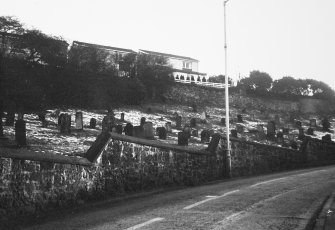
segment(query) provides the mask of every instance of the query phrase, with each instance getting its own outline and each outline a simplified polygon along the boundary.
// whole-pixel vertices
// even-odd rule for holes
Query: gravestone
[[[206,120],[207,116],[206,115],[206,111],[204,111],[201,113],[201,117],[199,117],[203,120]]]
[[[131,123],[127,123],[124,129],[125,135],[132,136],[133,134],[133,125]]]
[[[182,117],[178,115],[176,118],[176,129],[181,129]]]
[[[238,138],[237,130],[232,129],[231,132],[231,136],[235,138]]]
[[[66,114],[65,118],[66,126],[65,132],[66,134],[70,134],[71,132],[71,115],[70,114]]]
[[[65,126],[67,126],[66,119],[67,114],[62,113],[62,114],[59,115],[58,120],[59,129],[61,134],[66,134],[67,127]]]
[[[307,129],[307,134],[310,135],[314,135],[314,129],[310,127],[310,128]]]
[[[188,144],[188,138],[189,138],[188,134],[187,134],[183,132],[179,132],[178,135],[178,145],[183,146],[187,146]]]
[[[237,122],[242,123],[243,121],[242,115],[240,114],[238,114],[237,117]]]
[[[123,128],[122,124],[118,124],[117,126],[116,124],[116,130],[115,130],[117,134],[122,134],[123,130]]]
[[[23,110],[20,109],[20,111],[18,113],[17,119],[19,120],[23,120],[24,118],[24,114]]]
[[[188,135],[188,138],[190,138],[191,134],[191,130],[190,126],[186,124],[183,129],[183,132]]]
[[[212,153],[215,153],[218,145],[221,138],[221,135],[217,133],[215,133],[212,137],[210,143],[208,145],[207,150]]]
[[[144,133],[144,137],[147,139],[154,139],[154,133],[153,126],[152,122],[145,122],[143,125]]]
[[[139,138],[145,138],[144,131],[144,130],[143,126],[135,126],[134,125],[133,130],[132,136]]]
[[[221,125],[225,125],[226,123],[226,119],[225,118],[221,118],[221,122],[220,120]]]
[[[124,122],[125,118],[124,120],[125,116],[125,113],[121,113],[120,121],[123,122]]]
[[[193,112],[197,112],[197,106],[194,102],[194,104],[192,104],[192,110]]]
[[[140,122],[140,126],[143,126],[146,122],[146,118],[145,117],[141,117]]]
[[[166,122],[165,126],[167,133],[172,133],[172,127],[171,122]]]
[[[209,130],[210,137],[212,137],[214,135],[215,131],[211,129],[212,130]]]
[[[108,116],[104,116],[103,120],[102,121],[102,132],[109,132],[111,127],[110,126]]]
[[[244,126],[242,125],[238,125],[237,123],[236,128],[237,132],[242,134],[243,132],[244,134]]]
[[[198,131],[197,129],[192,129],[191,134],[191,136],[196,137],[198,137],[199,136]]]
[[[159,138],[160,139],[164,139],[164,141],[167,137],[167,132],[165,128],[166,127],[157,127],[156,130],[157,134]]]
[[[276,125],[280,125],[280,119],[279,115],[275,115],[275,123]]]
[[[17,146],[20,147],[26,146],[26,122],[23,120],[17,120],[15,124],[15,139],[17,143]]]
[[[322,136],[322,141],[325,141],[330,142],[331,140],[331,135],[329,134],[325,134],[327,135]]]
[[[310,126],[312,127],[316,127],[317,126],[317,122],[316,119],[311,119],[310,122]]]
[[[302,126],[302,125],[301,121],[296,121],[295,125],[296,125],[297,128],[301,128]]]
[[[96,124],[97,122],[95,118],[91,118],[90,121],[90,127],[91,129],[95,129],[96,128]]]
[[[264,133],[264,126],[262,125],[257,125],[257,131],[260,133]]]
[[[323,131],[329,131],[329,129],[331,126],[331,125],[327,117],[323,119],[322,122]]]
[[[304,132],[304,128],[299,128],[299,133],[298,138],[299,140],[303,140],[305,136]]]
[[[190,126],[192,127],[196,127],[197,123],[196,118],[192,118],[190,121]]]
[[[275,122],[273,121],[269,121],[267,125],[267,137],[272,138],[276,137],[275,136],[276,129]]]
[[[203,130],[200,135],[201,137],[201,142],[205,142],[206,143],[210,141],[210,134],[208,130]]]
[[[83,130],[83,113],[81,112],[76,112],[75,117],[76,129],[79,130]]]

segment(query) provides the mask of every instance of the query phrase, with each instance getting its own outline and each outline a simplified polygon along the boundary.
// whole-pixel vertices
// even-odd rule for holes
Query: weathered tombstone
[[[96,128],[96,124],[97,122],[95,118],[91,118],[90,121],[90,127],[91,129],[95,129]]]
[[[166,122],[165,126],[167,133],[172,133],[172,127],[171,122]]]
[[[226,121],[226,119],[225,118],[221,118],[221,122],[220,120],[221,125],[225,125]]]
[[[187,134],[188,136],[189,139],[191,135],[191,130],[190,126],[186,124],[183,129],[183,132]]]
[[[280,119],[279,115],[275,115],[275,124],[280,125]]]
[[[17,119],[20,120],[24,120],[24,113],[22,109],[20,109],[20,111],[18,113]]]
[[[127,123],[124,129],[125,135],[132,136],[133,134],[133,125],[131,123]]]
[[[304,132],[304,128],[299,128],[299,133],[298,138],[299,140],[303,140],[305,136]]]
[[[302,126],[302,125],[301,121],[296,121],[295,125],[296,125],[297,128],[301,128]]]
[[[132,136],[140,138],[144,138],[145,137],[144,134],[144,130],[143,126],[135,126],[134,125],[133,130]]]
[[[123,130],[123,128],[122,124],[118,124],[116,127],[116,133],[121,134],[122,134]]]
[[[167,137],[167,132],[165,128],[166,127],[157,127],[156,130],[157,134],[159,138],[160,139],[164,139],[164,141]]]
[[[71,132],[71,115],[70,114],[66,114],[65,118],[66,126],[65,132],[66,134],[70,134]]]
[[[221,135],[217,133],[215,133],[212,137],[210,143],[208,145],[207,150],[212,153],[215,153],[216,150],[218,145],[221,138]]]
[[[193,129],[191,132],[191,136],[196,137],[198,137],[199,136],[198,131],[197,129]]]
[[[197,112],[197,106],[194,102],[192,105],[192,110],[193,112]]]
[[[264,133],[264,126],[259,124],[258,126],[257,124],[257,131],[261,133]]]
[[[15,139],[19,148],[20,147],[26,146],[26,122],[23,120],[17,120],[15,124]]]
[[[152,122],[145,122],[145,124],[143,126],[144,131],[144,135],[146,139],[154,139],[154,133],[153,126]]]
[[[124,120],[125,114],[123,113],[121,113],[120,121],[123,122],[124,122]]]
[[[81,112],[76,112],[75,117],[76,129],[79,130],[83,130],[83,113]]]
[[[196,127],[197,123],[196,118],[192,118],[190,121],[190,126],[192,127]]]
[[[181,129],[182,117],[178,115],[176,118],[176,129]]]
[[[231,136],[235,138],[238,138],[237,131],[237,130],[232,129],[231,132]]]
[[[59,115],[58,121],[59,129],[61,134],[65,134],[67,129],[66,126],[67,126],[66,121],[66,117],[67,115],[63,113]]]
[[[188,144],[188,140],[189,136],[188,134],[183,132],[179,132],[178,135],[178,145],[183,146],[187,146]]]
[[[322,136],[322,141],[325,141],[330,142],[331,140],[331,135],[329,134],[325,134],[327,135]]]
[[[104,116],[103,120],[102,121],[102,132],[109,132],[110,130],[110,125],[108,119],[109,121],[108,116]]]
[[[146,122],[146,118],[145,117],[141,117],[140,122],[140,126],[143,126]]]
[[[211,129],[212,130],[209,130],[210,137],[212,137],[214,135],[215,131]]]
[[[314,129],[310,127],[310,128],[307,129],[307,135],[314,135]]]
[[[275,122],[273,121],[269,121],[267,125],[267,136],[270,138],[274,138],[276,129],[275,124]]]
[[[242,123],[243,121],[242,115],[240,114],[238,114],[237,117],[237,122],[238,122]]]
[[[323,131],[329,131],[329,129],[331,126],[331,125],[327,117],[323,119],[322,122]]]
[[[251,114],[250,117],[251,120],[254,121],[255,121],[255,114]]]
[[[65,113],[61,113],[58,117],[58,126],[62,125],[61,124],[61,122],[64,116],[65,119]]]
[[[316,127],[317,126],[317,122],[316,119],[311,119],[310,122],[310,126],[312,127]]]
[[[236,128],[237,132],[242,134],[243,132],[244,134],[244,126],[242,125],[238,125],[237,123]]]
[[[210,134],[208,130],[203,130],[200,135],[201,137],[201,142],[205,142],[205,143],[210,141]]]

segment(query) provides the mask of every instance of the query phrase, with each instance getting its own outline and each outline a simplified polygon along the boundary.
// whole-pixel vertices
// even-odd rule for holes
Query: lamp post
[[[225,59],[225,99],[226,123],[226,133],[227,143],[227,147],[225,151],[225,166],[228,178],[229,177],[231,177],[231,151],[229,133],[230,135],[229,122],[229,103],[228,84],[227,64],[227,53],[226,24],[226,4],[227,4],[229,0],[224,0],[224,39]]]

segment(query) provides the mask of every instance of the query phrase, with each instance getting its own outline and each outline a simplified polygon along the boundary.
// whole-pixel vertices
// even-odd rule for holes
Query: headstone
[[[314,135],[314,129],[310,127],[310,128],[307,129],[307,134],[310,135]]]
[[[96,128],[96,124],[97,122],[95,118],[91,118],[90,121],[90,127],[91,129],[95,129]]]
[[[152,122],[145,122],[143,126],[144,132],[144,137],[147,139],[154,139],[154,133],[153,126]]]
[[[310,122],[310,126],[312,127],[316,127],[317,126],[317,122],[316,119],[311,119]]]
[[[208,130],[203,130],[200,135],[201,137],[201,142],[205,142],[206,143],[210,141],[210,134]]]
[[[330,142],[331,140],[331,135],[329,134],[325,134],[327,135],[322,136],[322,141],[325,141]]]
[[[118,134],[122,134],[123,130],[123,128],[122,124],[118,124],[116,127],[116,133]]]
[[[242,115],[240,114],[238,115],[237,116],[237,122],[238,122],[242,123],[243,121]]]
[[[262,125],[257,125],[257,131],[261,133],[264,133],[264,126]]]
[[[164,141],[167,137],[167,132],[165,128],[166,127],[157,127],[156,130],[157,134],[159,138],[160,139],[164,139]]]
[[[237,132],[242,134],[243,132],[244,134],[244,126],[242,125],[238,125],[237,123],[236,128]]]
[[[140,122],[140,126],[143,126],[146,122],[146,118],[145,117],[141,117]]]
[[[124,129],[125,135],[132,136],[133,134],[133,125],[131,123],[127,123]]]
[[[197,112],[197,106],[194,102],[194,104],[192,104],[192,110],[193,112]]]
[[[125,117],[125,113],[121,113],[120,117],[121,115],[120,120],[122,122],[124,122],[125,118],[124,120]]]
[[[71,115],[70,114],[66,114],[65,118],[66,126],[65,132],[66,134],[70,134],[71,132]]]
[[[19,120],[23,120],[24,118],[24,114],[23,110],[20,110],[18,113],[17,119]]]
[[[188,134],[187,134],[183,132],[179,132],[178,135],[178,145],[183,146],[187,146],[188,144],[188,138],[189,138]]]
[[[199,136],[198,131],[197,129],[193,129],[191,132],[191,136],[196,137],[198,137]]]
[[[176,118],[176,129],[181,129],[182,117],[178,115]]]
[[[267,135],[269,138],[273,138],[275,135],[276,128],[275,126],[275,122],[273,121],[269,121],[267,125]]]
[[[299,133],[298,138],[299,140],[303,140],[305,136],[304,132],[304,128],[299,128]]]
[[[212,137],[215,133],[215,131],[211,129],[212,130],[209,130],[210,137]]]
[[[297,128],[301,128],[302,126],[302,125],[301,121],[296,121],[295,125],[296,125]]]
[[[238,138],[237,131],[237,130],[232,129],[231,132],[231,136],[235,138]]]
[[[26,122],[23,120],[17,120],[15,124],[15,139],[19,148],[20,147],[26,146]]]
[[[331,126],[331,125],[327,117],[323,119],[322,122],[323,131],[329,131],[329,129]]]
[[[65,134],[66,132],[66,128],[67,130],[66,125],[67,125],[66,122],[66,117],[67,115],[63,113],[59,115],[58,121],[59,129],[61,134]]]
[[[83,113],[81,112],[76,112],[75,117],[76,129],[79,130],[83,130]]]
[[[221,125],[225,125],[226,121],[226,119],[225,118],[221,118],[221,122],[220,120]]]
[[[143,126],[135,126],[134,125],[133,130],[132,136],[139,138],[145,138],[144,134],[144,130]]]
[[[171,122],[166,122],[165,126],[167,133],[172,133],[172,127]]]
[[[215,153],[216,150],[218,145],[221,138],[221,135],[217,133],[213,135],[209,144],[208,143],[208,147],[207,150],[212,153]]]
[[[197,123],[196,118],[192,118],[190,121],[190,126],[192,127],[196,127]]]
[[[280,119],[279,115],[275,115],[275,123],[276,125],[280,125]]]
[[[185,125],[183,129],[183,132],[188,135],[188,138],[190,138],[191,134],[191,129],[189,125]]]
[[[110,130],[110,125],[108,119],[109,121],[108,116],[104,116],[103,120],[102,121],[102,132],[109,132]]]

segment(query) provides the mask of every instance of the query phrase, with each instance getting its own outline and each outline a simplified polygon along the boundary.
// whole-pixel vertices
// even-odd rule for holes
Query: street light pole
[[[227,144],[225,160],[225,166],[228,178],[229,177],[231,177],[231,153],[230,140],[229,117],[229,103],[228,84],[227,64],[227,48],[226,29],[226,4],[227,4],[229,0],[224,0],[224,39],[225,59],[225,99],[226,123],[226,132]]]

